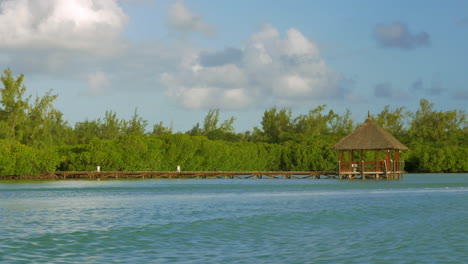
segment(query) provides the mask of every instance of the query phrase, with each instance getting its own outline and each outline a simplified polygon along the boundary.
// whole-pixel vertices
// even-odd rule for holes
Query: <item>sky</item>
[[[135,112],[149,123],[148,129],[161,122],[177,131],[185,132],[203,120],[209,109],[219,109],[222,120],[235,116],[235,132],[243,132],[259,125],[264,111],[273,107],[292,109],[293,117],[323,105],[343,115],[348,108],[357,124],[364,121],[368,111],[377,115],[387,104],[393,109],[404,106],[408,110],[416,112],[420,99],[424,98],[435,104],[437,110],[468,110],[468,0],[441,1],[437,0],[296,0],[290,1],[260,0],[173,0],[0,0],[0,70],[10,67],[15,75],[25,74],[24,83],[32,96],[42,96],[50,90],[59,97],[53,104],[70,124],[104,117],[106,111],[114,111],[121,119],[130,119]]]

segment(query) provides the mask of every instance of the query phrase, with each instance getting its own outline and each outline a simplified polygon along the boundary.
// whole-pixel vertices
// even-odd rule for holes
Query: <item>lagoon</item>
[[[304,180],[204,179],[76,181],[1,181],[0,186],[0,263],[7,263],[225,263],[460,263],[468,259],[468,174],[409,174],[399,181],[377,181]]]

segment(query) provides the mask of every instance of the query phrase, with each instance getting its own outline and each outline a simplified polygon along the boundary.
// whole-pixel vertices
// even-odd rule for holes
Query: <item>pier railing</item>
[[[386,169],[385,162],[383,161],[351,161],[347,162],[340,162],[340,172],[356,172],[354,173],[363,172],[384,172]]]
[[[381,161],[359,161],[339,162],[339,171],[343,173],[350,173],[371,172],[397,172],[404,171],[404,161],[383,160]]]

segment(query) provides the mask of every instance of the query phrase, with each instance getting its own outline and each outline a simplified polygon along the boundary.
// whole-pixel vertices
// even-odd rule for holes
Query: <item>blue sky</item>
[[[223,119],[236,116],[235,128],[238,133],[260,125],[263,111],[274,106],[290,108],[295,116],[323,104],[340,113],[350,109],[356,122],[362,122],[369,110],[377,115],[387,104],[394,108],[404,106],[409,110],[416,111],[420,98],[426,98],[441,110],[459,109],[467,112],[468,90],[468,51],[468,1],[399,1],[381,0],[275,1],[137,0],[0,0],[0,65],[2,69],[10,67],[15,74],[25,73],[25,84],[32,95],[41,95],[50,90],[59,95],[55,105],[70,123],[103,117],[106,110],[115,111],[120,118],[129,119],[135,110],[151,125],[161,122],[168,126],[172,124],[175,131],[186,131],[203,119],[209,109],[219,108]]]

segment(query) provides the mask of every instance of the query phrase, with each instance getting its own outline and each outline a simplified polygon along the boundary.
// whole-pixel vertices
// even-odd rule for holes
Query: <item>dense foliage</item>
[[[352,131],[358,124],[352,120],[350,111],[340,115],[322,105],[313,109],[307,114],[294,117],[290,110],[273,108],[265,111],[260,126],[243,133],[235,133],[233,125],[235,117],[220,122],[218,109],[209,110],[202,124],[198,123],[186,133],[173,133],[171,128],[161,123],[154,125],[152,131],[147,130],[148,123],[135,112],[131,120],[120,120],[113,111],[106,112],[103,118],[78,122],[72,128],[62,117],[62,113],[53,107],[53,101],[58,97],[49,92],[44,97],[26,97],[26,88],[23,84],[24,75],[15,77],[8,68],[1,77],[3,87],[0,91],[0,175],[37,174],[59,170],[66,171],[92,171],[99,165],[105,171],[173,171],[179,164],[185,171],[257,171],[280,170],[335,170],[337,165],[337,153],[331,150],[332,145]],[[416,113],[407,112],[404,107],[391,110],[388,105],[375,117],[375,121],[409,147],[410,151],[403,154],[407,162],[406,170],[413,172],[468,172],[468,153],[466,112],[460,110],[442,111],[434,110],[434,105],[423,98]]]

